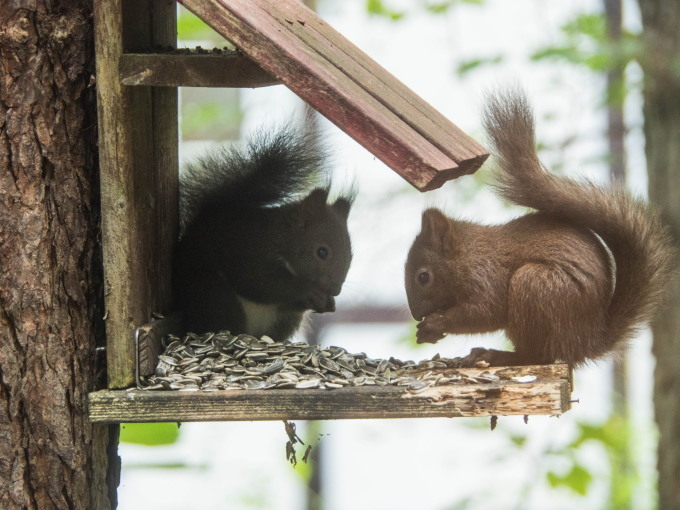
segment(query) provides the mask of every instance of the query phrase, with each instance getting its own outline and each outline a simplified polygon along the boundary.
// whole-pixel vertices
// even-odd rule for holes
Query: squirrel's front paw
[[[418,344],[427,343],[436,343],[446,335],[444,329],[443,320],[444,316],[440,314],[433,314],[424,318],[421,322],[417,324],[417,333],[416,335]]]

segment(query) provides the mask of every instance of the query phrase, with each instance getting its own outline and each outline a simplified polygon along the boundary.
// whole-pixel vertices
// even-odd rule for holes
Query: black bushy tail
[[[225,147],[209,152],[186,166],[181,176],[180,195],[180,206],[183,232],[203,209],[221,205],[237,208],[250,206],[254,207],[279,204],[298,198],[315,186],[329,186],[325,163],[327,159],[315,135],[300,128],[286,127],[277,131],[260,131],[252,136],[245,147]]]
[[[629,339],[641,325],[652,319],[655,310],[663,299],[667,284],[674,272],[674,252],[669,231],[663,224],[658,213],[648,205],[628,194],[622,186],[603,187],[590,182],[577,182],[568,178],[554,176],[546,171],[537,156],[533,112],[523,92],[518,89],[489,97],[484,114],[484,126],[499,160],[500,172],[496,186],[501,196],[514,203],[549,213],[574,224],[588,228],[601,237],[613,254],[616,266],[616,284],[610,307],[608,336],[612,344]]]

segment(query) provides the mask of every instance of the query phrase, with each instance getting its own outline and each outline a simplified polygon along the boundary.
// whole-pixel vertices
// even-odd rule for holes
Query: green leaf
[[[433,14],[442,14],[448,12],[452,8],[458,4],[465,4],[476,5],[480,6],[484,4],[484,0],[446,0],[442,1],[425,1],[425,10]]]
[[[393,21],[401,20],[406,14],[402,11],[398,11],[391,8],[387,6],[383,0],[366,0],[366,6],[367,12],[372,15],[383,17],[387,18]]]
[[[527,436],[515,435],[510,435],[509,438],[514,445],[518,447],[523,447],[527,440]]]
[[[120,434],[120,441],[129,443],[146,445],[151,446],[166,445],[175,443],[179,436],[179,426],[175,423],[127,423],[121,425]]]
[[[565,34],[572,36],[588,36],[593,39],[602,42],[606,41],[607,37],[606,19],[603,13],[579,14],[572,20],[563,25],[562,30]]]
[[[587,441],[593,440],[605,444],[607,441],[605,430],[603,425],[593,425],[580,422],[578,425],[578,434],[574,441],[570,445],[571,448],[577,448]]]
[[[577,50],[573,47],[565,47],[548,47],[540,49],[531,54],[530,59],[535,62],[548,59],[557,60],[565,60],[576,64],[580,59]]]
[[[565,475],[559,475],[553,472],[549,472],[545,475],[552,488],[562,487],[567,488],[576,493],[582,496],[585,496],[593,478],[591,474],[585,468],[578,464],[574,464],[569,472]]]
[[[503,61],[503,55],[495,55],[497,56],[472,59],[466,60],[459,63],[456,69],[456,73],[460,76],[464,76],[466,74],[479,68],[480,67],[493,64],[497,64]]]

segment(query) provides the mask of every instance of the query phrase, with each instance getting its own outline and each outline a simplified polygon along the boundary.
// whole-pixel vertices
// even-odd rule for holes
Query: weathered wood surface
[[[314,13],[296,0],[179,0],[184,5],[301,97],[417,188],[423,191],[439,187],[447,180],[475,171],[488,156],[487,151],[324,22]]]
[[[332,390],[306,389],[197,391],[193,392],[129,390],[105,390],[89,394],[89,416],[91,421],[110,423],[133,422],[220,421],[354,419],[452,417],[463,417],[501,415],[560,415],[570,408],[571,383],[567,364],[514,367],[498,367],[486,369],[459,369],[459,373],[464,373],[473,377],[485,371],[501,376],[500,382],[488,384],[464,384],[436,386],[419,393],[412,393],[400,387],[390,386],[372,386],[350,387]],[[509,377],[536,375],[536,381],[525,383],[515,382]]]
[[[122,85],[132,86],[207,87],[226,87],[253,88],[273,85],[282,83],[248,58],[238,52],[222,50],[220,54],[125,54],[121,55],[119,72]]]
[[[151,323],[143,325],[135,330],[135,337],[137,349],[137,374],[136,381],[139,386],[139,377],[152,375],[158,362],[158,357],[162,352],[162,339],[170,333],[177,333],[181,327],[181,316],[178,314],[172,314],[162,319],[156,320]]]
[[[153,311],[161,311],[167,306],[170,294],[170,255],[177,237],[178,174],[177,169],[177,90],[172,88],[126,87],[121,85],[118,72],[120,56],[126,51],[142,51],[158,46],[176,45],[175,7],[173,3],[152,1],[140,3],[96,0],[95,5],[95,31],[102,214],[102,238],[105,278],[108,387],[126,387],[134,384],[135,351],[134,328],[147,322]]]

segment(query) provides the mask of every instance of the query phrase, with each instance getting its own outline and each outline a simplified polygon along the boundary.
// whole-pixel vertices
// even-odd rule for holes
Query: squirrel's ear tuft
[[[321,208],[325,207],[327,203],[329,191],[328,189],[320,188],[315,188],[302,202],[304,210],[313,211],[317,211]]]
[[[452,233],[453,226],[451,220],[447,217],[439,210],[434,208],[431,208],[424,211],[422,215],[421,236],[438,251],[444,251],[449,244],[448,240]]]
[[[316,188],[305,198],[300,203],[297,212],[295,216],[301,227],[305,227],[310,222],[319,217],[320,212],[328,207],[327,202],[329,190],[322,188]]]
[[[342,198],[337,199],[331,207],[340,214],[345,220],[347,219],[353,202],[352,198],[340,197]]]

